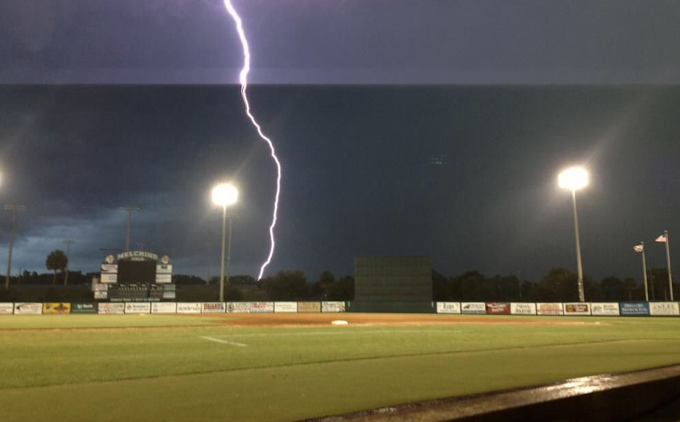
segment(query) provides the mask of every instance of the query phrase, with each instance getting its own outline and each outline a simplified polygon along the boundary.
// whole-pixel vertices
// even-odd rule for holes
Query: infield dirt
[[[228,317],[221,324],[232,326],[265,326],[270,327],[281,326],[285,327],[306,326],[324,326],[331,325],[331,321],[340,320],[348,321],[349,326],[407,326],[440,325],[519,325],[525,326],[532,325],[604,325],[600,322],[575,321],[568,319],[564,321],[542,320],[536,317],[484,316],[427,314],[389,314],[367,313],[311,313],[307,314],[299,313],[294,314],[280,313],[265,313],[259,314],[246,313],[242,314],[223,314],[213,315]]]

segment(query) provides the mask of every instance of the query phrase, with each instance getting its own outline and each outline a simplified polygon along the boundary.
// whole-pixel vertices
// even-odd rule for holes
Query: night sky
[[[664,247],[652,241],[666,229],[680,235],[680,168],[680,108],[679,3],[658,1],[653,9],[635,1],[561,2],[417,1],[330,1],[236,1],[250,37],[255,81],[250,93],[255,115],[276,144],[284,169],[277,252],[267,274],[280,269],[304,269],[312,279],[327,268],[338,275],[351,274],[354,255],[432,255],[435,269],[451,275],[475,268],[487,274],[515,274],[535,281],[554,266],[575,267],[571,197],[556,187],[557,171],[571,164],[586,164],[592,173],[592,185],[578,194],[585,274],[599,278],[613,274],[641,278],[640,258],[631,248],[641,240],[647,242],[649,266],[665,266]],[[133,216],[133,246],[172,256],[177,272],[205,276],[219,273],[220,212],[209,203],[209,190],[217,180],[234,179],[242,192],[234,228],[233,273],[256,274],[266,255],[276,172],[265,144],[258,139],[244,113],[236,81],[241,55],[232,22],[217,1],[9,1],[0,2],[0,117],[0,203],[26,203],[27,211],[21,214],[12,268],[44,271],[45,255],[72,239],[71,269],[95,271],[108,248],[124,247],[126,214],[117,208],[129,204],[143,208]],[[6,265],[9,213],[0,218],[0,272]]]

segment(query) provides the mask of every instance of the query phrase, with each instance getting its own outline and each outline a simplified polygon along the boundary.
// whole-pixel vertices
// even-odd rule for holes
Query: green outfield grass
[[[571,318],[521,317],[521,321],[583,321],[588,325],[458,325],[274,328],[239,328],[216,324],[225,318],[168,316],[9,316],[0,318],[0,421],[79,421],[289,421],[433,398],[475,393],[550,382],[572,377],[680,363],[680,318]],[[444,319],[465,322],[466,316],[440,316]],[[488,321],[507,321],[510,317],[488,317]]]

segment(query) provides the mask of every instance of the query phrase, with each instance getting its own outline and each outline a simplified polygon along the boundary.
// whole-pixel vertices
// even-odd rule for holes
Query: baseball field
[[[348,314],[230,314],[210,316],[154,315],[104,315],[0,316],[0,421],[14,421],[292,421],[428,399],[533,385],[579,376],[616,372],[680,363],[680,318],[466,316],[462,315]],[[350,322],[345,326],[333,326],[330,321],[340,319]]]

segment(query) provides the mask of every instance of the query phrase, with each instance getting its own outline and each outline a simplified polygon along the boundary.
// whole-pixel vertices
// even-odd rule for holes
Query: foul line
[[[200,337],[203,339],[223,344],[227,344],[239,347],[248,347],[248,345],[247,344],[232,342],[224,340],[212,338],[213,337]]]

